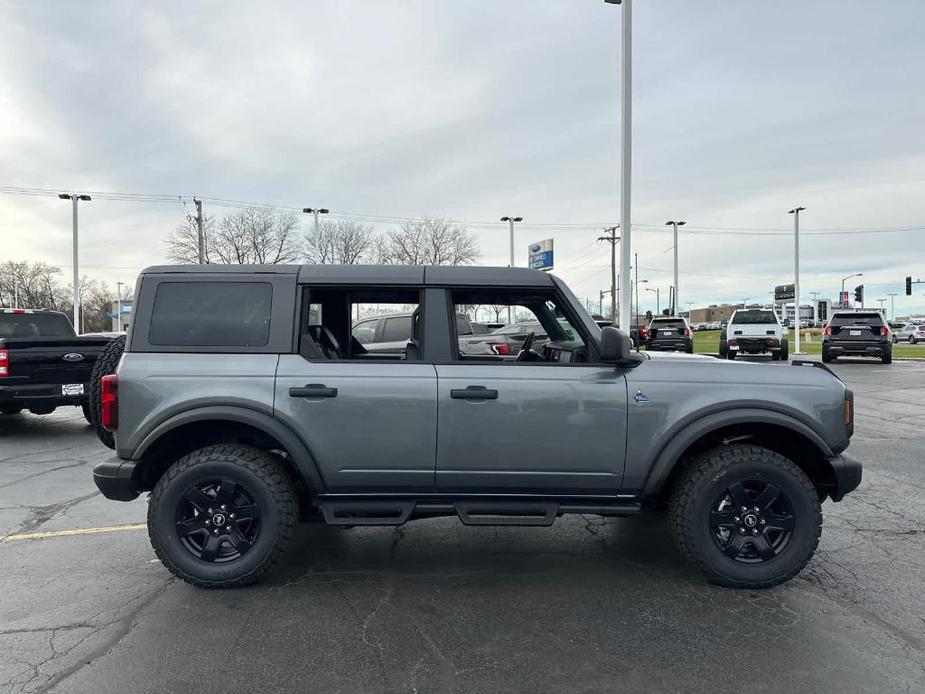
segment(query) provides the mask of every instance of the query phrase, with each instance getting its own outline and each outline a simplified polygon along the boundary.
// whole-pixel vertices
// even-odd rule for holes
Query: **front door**
[[[508,304],[516,324],[525,326],[525,339],[506,350],[490,350],[504,355],[476,355],[459,350],[453,363],[437,364],[438,432],[436,485],[438,490],[486,493],[611,494],[620,491],[625,457],[627,414],[627,386],[623,374],[612,365],[592,363],[597,350],[587,327],[573,314],[566,299],[549,290],[452,290],[452,301],[458,311],[468,306],[490,305],[506,316]],[[546,339],[540,346],[534,338],[541,330]],[[499,344],[506,339],[503,329],[496,334]],[[491,343],[492,334],[483,336]]]

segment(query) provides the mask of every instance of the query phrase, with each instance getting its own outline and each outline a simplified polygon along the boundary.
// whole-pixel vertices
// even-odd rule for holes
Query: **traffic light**
[[[905,295],[912,295],[912,277],[908,275],[905,279]]]
[[[860,303],[858,304],[863,304],[863,300],[864,284],[855,287],[854,294],[855,302]]]
[[[647,310],[645,315],[647,320],[651,321],[653,317],[653,314],[651,310]]]

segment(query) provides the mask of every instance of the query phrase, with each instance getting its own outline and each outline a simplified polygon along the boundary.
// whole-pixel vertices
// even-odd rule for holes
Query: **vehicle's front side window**
[[[459,360],[510,363],[538,362],[557,363],[578,363],[588,361],[587,345],[581,331],[561,305],[553,291],[549,290],[508,289],[456,290],[451,292],[454,312],[468,316],[470,322],[503,320],[507,324],[486,334],[456,334]]]
[[[373,319],[360,322],[353,327],[352,332],[353,337],[357,339],[360,343],[365,345],[374,341],[376,333],[376,328],[378,323],[378,319]]]

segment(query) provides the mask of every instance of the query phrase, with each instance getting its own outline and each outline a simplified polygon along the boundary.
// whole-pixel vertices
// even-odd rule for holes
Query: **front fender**
[[[647,495],[655,495],[660,491],[675,465],[686,450],[704,436],[728,426],[739,424],[769,424],[785,428],[803,436],[814,444],[822,457],[831,458],[834,454],[829,446],[816,431],[803,422],[787,414],[772,410],[757,408],[737,408],[712,412],[687,423],[671,436],[668,442],[656,456],[642,485],[642,494]]]

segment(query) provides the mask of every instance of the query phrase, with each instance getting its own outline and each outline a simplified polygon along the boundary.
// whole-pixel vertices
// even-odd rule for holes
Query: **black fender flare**
[[[215,421],[234,422],[254,427],[279,441],[289,454],[296,468],[314,493],[323,492],[325,488],[324,481],[314,457],[307,445],[291,428],[265,412],[242,406],[210,405],[196,407],[175,413],[157,424],[145,434],[138,446],[132,451],[119,451],[119,457],[125,459],[140,460],[149,449],[164,435],[177,428],[194,422]]]
[[[803,436],[814,444],[819,450],[820,456],[831,458],[835,454],[821,436],[808,425],[792,416],[777,411],[757,408],[736,408],[707,414],[685,425],[678,431],[674,433],[669,443],[665,445],[651,466],[643,487],[643,494],[651,496],[657,495],[687,448],[704,436],[730,425],[751,423],[770,424],[787,428]]]

